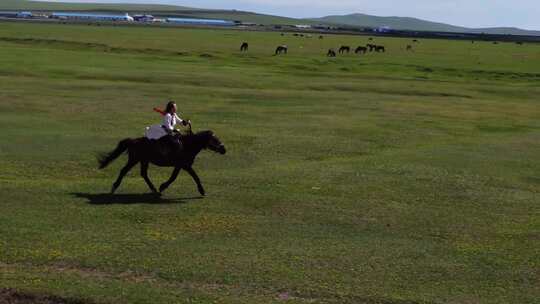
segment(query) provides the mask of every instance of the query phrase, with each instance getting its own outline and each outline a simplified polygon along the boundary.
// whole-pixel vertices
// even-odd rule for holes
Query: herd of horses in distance
[[[382,53],[386,52],[385,46],[369,43],[364,46],[358,46],[354,51],[355,54],[365,54],[368,52],[373,52]],[[342,45],[338,50],[337,54],[335,49],[329,49],[327,53],[327,57],[336,57],[338,53],[341,54],[349,54],[352,50],[350,46]],[[288,45],[279,45],[276,49],[274,55],[288,54]],[[244,41],[241,45],[240,50],[242,52],[247,52],[249,49],[249,43]],[[295,33],[294,36],[312,38],[312,35],[307,35]],[[407,45],[406,50],[411,52],[413,49],[412,45]],[[419,43],[418,39],[414,39],[412,43]],[[324,39],[324,36],[320,35],[318,39]],[[370,42],[374,38],[369,38]],[[280,36],[284,36],[283,32]]]
[[[369,43],[364,46],[362,45],[357,47],[354,51],[355,54],[365,54],[369,52],[383,53],[387,52],[385,46]],[[333,48],[329,49],[326,55],[329,57],[335,57],[339,54],[348,54],[352,51],[351,46],[341,45],[337,52]],[[279,45],[276,49],[274,55],[280,55],[288,53],[288,45]],[[241,52],[246,52],[249,50],[249,46],[248,42],[242,42],[240,49]],[[296,37],[301,37],[312,38],[312,35],[306,34],[307,35],[295,33],[292,35]],[[414,51],[413,45],[407,44],[405,50],[408,51]],[[412,39],[412,43],[417,44],[421,42],[416,39]],[[523,46],[523,42],[518,42],[515,43]],[[318,39],[324,39],[324,36],[320,35]],[[498,44],[498,42],[494,40],[493,44]],[[369,40],[371,41],[374,39],[370,37]],[[283,32],[281,35],[282,36],[286,35]],[[474,39],[471,43],[475,43]]]

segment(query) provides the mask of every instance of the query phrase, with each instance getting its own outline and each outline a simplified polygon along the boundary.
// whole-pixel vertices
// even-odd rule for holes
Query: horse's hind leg
[[[130,159],[129,159],[127,164],[122,168],[119,175],[117,179],[114,183],[111,190],[111,194],[113,194],[120,185],[124,177],[137,163],[138,162]]]
[[[141,162],[141,175],[153,193],[157,193],[157,191],[153,184],[149,178],[148,175],[148,170],[149,164],[150,163],[142,161],[144,162]]]
[[[181,169],[180,167],[175,167],[175,168],[170,178],[160,186],[159,191],[162,192],[168,188],[176,179]]]

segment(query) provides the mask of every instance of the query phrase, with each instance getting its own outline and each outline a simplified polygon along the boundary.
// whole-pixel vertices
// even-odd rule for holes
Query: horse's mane
[[[201,144],[206,143],[213,134],[213,132],[209,130],[204,130],[206,131],[201,131],[193,134],[181,135],[179,135],[181,141],[186,144],[196,143]]]

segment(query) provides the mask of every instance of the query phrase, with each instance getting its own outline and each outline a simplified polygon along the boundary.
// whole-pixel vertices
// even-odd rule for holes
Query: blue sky
[[[203,8],[216,8],[244,10],[293,17],[317,17],[334,14],[362,13],[383,16],[396,16],[413,17],[462,26],[473,27],[492,27],[509,26],[535,30],[540,30],[540,0],[406,0],[291,0],[157,0],[47,0],[57,2],[78,2],[153,3],[172,4]]]

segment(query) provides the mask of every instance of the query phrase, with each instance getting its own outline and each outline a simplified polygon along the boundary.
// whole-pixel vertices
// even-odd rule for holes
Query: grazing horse
[[[336,57],[336,53],[334,49],[329,49],[327,55],[327,57]]]
[[[385,52],[385,47],[383,46],[375,46],[375,51],[378,52]]]
[[[411,42],[415,43],[419,43],[420,42],[416,39],[415,39]]]
[[[340,55],[341,54],[345,52],[348,53],[350,53],[350,47],[348,46],[341,46],[339,50]]]
[[[174,167],[174,170],[170,178],[160,186],[159,192],[162,192],[170,186],[176,179],[181,169],[186,170],[197,184],[198,190],[201,195],[205,195],[205,191],[198,176],[192,167],[196,157],[204,149],[208,149],[221,154],[227,153],[225,147],[215,135],[212,131],[203,131],[199,133],[182,136],[178,135],[183,143],[183,149],[179,154],[175,155],[171,153],[164,153],[163,143],[143,137],[135,139],[125,139],[119,142],[116,149],[98,158],[100,170],[106,167],[123,153],[127,151],[128,155],[128,162],[122,169],[117,179],[114,183],[112,187],[111,193],[114,193],[121,183],[124,177],[136,164],[141,163],[141,175],[152,192],[157,193],[156,189],[150,180],[147,173],[149,164],[151,163],[163,167]]]
[[[369,52],[373,52],[373,51],[376,47],[376,45],[372,44],[369,44],[365,45],[369,48]]]
[[[368,40],[372,41],[374,39],[371,37],[369,37]]]
[[[406,50],[408,51],[412,51],[413,49],[414,48],[410,45],[407,45]]]
[[[360,46],[356,48],[355,53],[357,54],[361,53],[365,54],[367,51],[367,47]]]
[[[249,44],[247,42],[243,42],[241,46],[240,51],[243,52],[248,51],[249,48]]]
[[[321,35],[320,34],[319,39],[324,39],[324,37],[325,36]]]
[[[515,43],[518,45],[523,45],[523,42],[519,41]]]
[[[275,55],[286,54],[288,53],[288,47],[285,45],[281,45],[277,47],[275,51]]]

